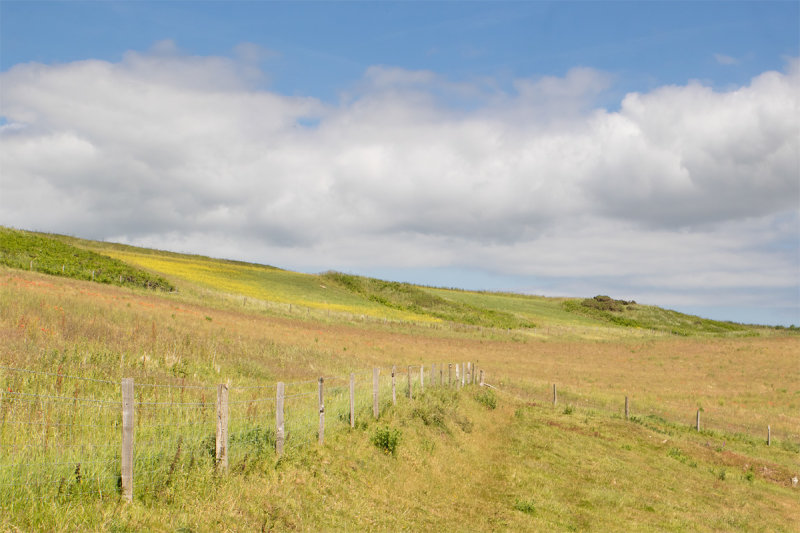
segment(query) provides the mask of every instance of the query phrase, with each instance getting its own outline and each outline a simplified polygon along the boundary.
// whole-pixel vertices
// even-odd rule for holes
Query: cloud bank
[[[466,268],[538,281],[551,289],[531,286],[510,288],[565,294],[609,288],[619,295],[666,305],[753,304],[768,295],[772,304],[798,311],[800,222],[800,60],[790,59],[784,72],[765,72],[743,87],[721,92],[697,82],[626,95],[613,112],[595,104],[614,81],[610,75],[588,68],[574,68],[561,77],[519,79],[506,91],[489,79],[455,83],[432,72],[373,66],[336,105],[308,97],[281,95],[264,88],[269,76],[255,65],[260,52],[244,45],[234,58],[186,56],[167,41],[144,53],[130,52],[118,63],[91,60],[55,65],[21,64],[0,75],[3,90],[0,105],[0,224],[262,262],[295,269]]]

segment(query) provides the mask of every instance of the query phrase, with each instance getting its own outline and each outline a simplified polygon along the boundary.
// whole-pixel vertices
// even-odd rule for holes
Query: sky
[[[305,272],[333,270],[430,285],[558,296],[607,295],[725,320],[800,326],[800,2],[192,2],[44,2],[0,1],[0,225],[262,263]]]

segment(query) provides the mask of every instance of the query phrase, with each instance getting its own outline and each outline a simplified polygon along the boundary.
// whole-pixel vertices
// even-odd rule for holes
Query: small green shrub
[[[488,389],[482,389],[481,391],[477,392],[474,396],[477,401],[489,409],[495,409],[497,406],[497,400],[496,396],[492,390]]]
[[[574,406],[570,405],[566,405],[563,411],[564,416],[565,415],[569,415],[573,414],[574,410]]]
[[[525,499],[524,500],[518,499],[515,501],[514,508],[517,510],[527,514],[531,514],[531,515],[535,513],[535,506],[533,501]]]
[[[401,436],[401,432],[398,428],[381,427],[377,427],[370,441],[376,446],[388,454],[395,455]]]

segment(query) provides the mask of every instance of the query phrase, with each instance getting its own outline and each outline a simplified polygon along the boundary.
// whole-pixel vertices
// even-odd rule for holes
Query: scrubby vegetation
[[[652,306],[639,305],[634,301],[617,300],[605,295],[599,295],[592,298],[581,300],[567,300],[562,303],[564,309],[572,314],[588,317],[621,327],[643,329],[666,332],[673,335],[686,336],[701,334],[720,335],[724,334],[748,336],[757,334],[754,328],[735,323],[706,319]]]
[[[47,235],[0,227],[0,264],[15,268],[35,271],[53,275],[108,284],[150,288],[165,291],[174,291],[174,286],[162,277],[156,276],[135,268],[123,262],[95,252],[79,248]]]
[[[323,279],[386,307],[434,317],[442,320],[473,325],[503,328],[527,328],[534,327],[533,323],[506,312],[489,309],[449,300],[441,297],[409,283],[391,282],[377,279],[334,272],[328,272],[321,275]]]

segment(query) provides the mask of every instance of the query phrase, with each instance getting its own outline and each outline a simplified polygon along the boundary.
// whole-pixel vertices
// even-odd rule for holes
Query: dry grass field
[[[180,289],[171,293],[95,283],[0,267],[0,384],[3,388],[0,465],[18,465],[17,450],[58,443],[60,419],[42,398],[65,396],[118,399],[118,382],[124,377],[170,389],[153,388],[152,406],[169,398],[170,406],[212,401],[216,383],[228,383],[249,407],[232,415],[254,440],[233,440],[231,469],[221,475],[201,452],[191,452],[190,437],[163,441],[162,473],[141,474],[133,503],[124,503],[111,480],[85,466],[52,487],[0,471],[0,530],[92,530],[249,531],[253,530],[658,531],[798,531],[800,487],[792,487],[791,478],[800,474],[800,340],[795,333],[753,328],[748,335],[670,335],[609,326],[584,317],[574,320],[548,302],[520,303],[538,327],[518,330],[453,324],[418,316],[369,314],[369,307],[333,301],[328,308],[308,296],[296,302],[300,310],[266,305],[271,301],[291,302],[292,288],[282,287],[282,300],[252,293],[237,295],[235,285],[214,288],[214,282],[194,283],[165,269],[152,268]],[[418,387],[414,401],[401,396],[395,406],[383,395],[381,419],[373,421],[367,400],[360,408],[359,422],[352,431],[337,415],[337,379],[357,371],[366,394],[370,368],[380,367],[384,387],[391,367],[468,362],[484,370],[488,387]],[[323,446],[315,445],[313,403],[291,412],[306,418],[309,438],[278,459],[270,445],[270,409],[253,406],[259,398],[274,398],[274,383],[313,381],[320,376],[329,376],[331,429]],[[387,454],[373,444],[374,436],[387,427],[401,435],[396,454]],[[99,432],[107,432],[112,466],[117,446],[116,410]],[[191,424],[198,451],[206,444],[206,417]],[[100,424],[97,414],[75,410],[71,426]],[[182,427],[181,410],[155,428]],[[21,390],[41,398],[28,406],[12,394]],[[631,420],[624,420],[624,396],[630,397]],[[771,446],[765,446],[767,425],[771,425]],[[702,431],[693,429],[700,408]],[[558,404],[553,405],[553,384],[557,384]],[[485,295],[499,305],[505,297]],[[142,435],[149,422],[143,410]]]

